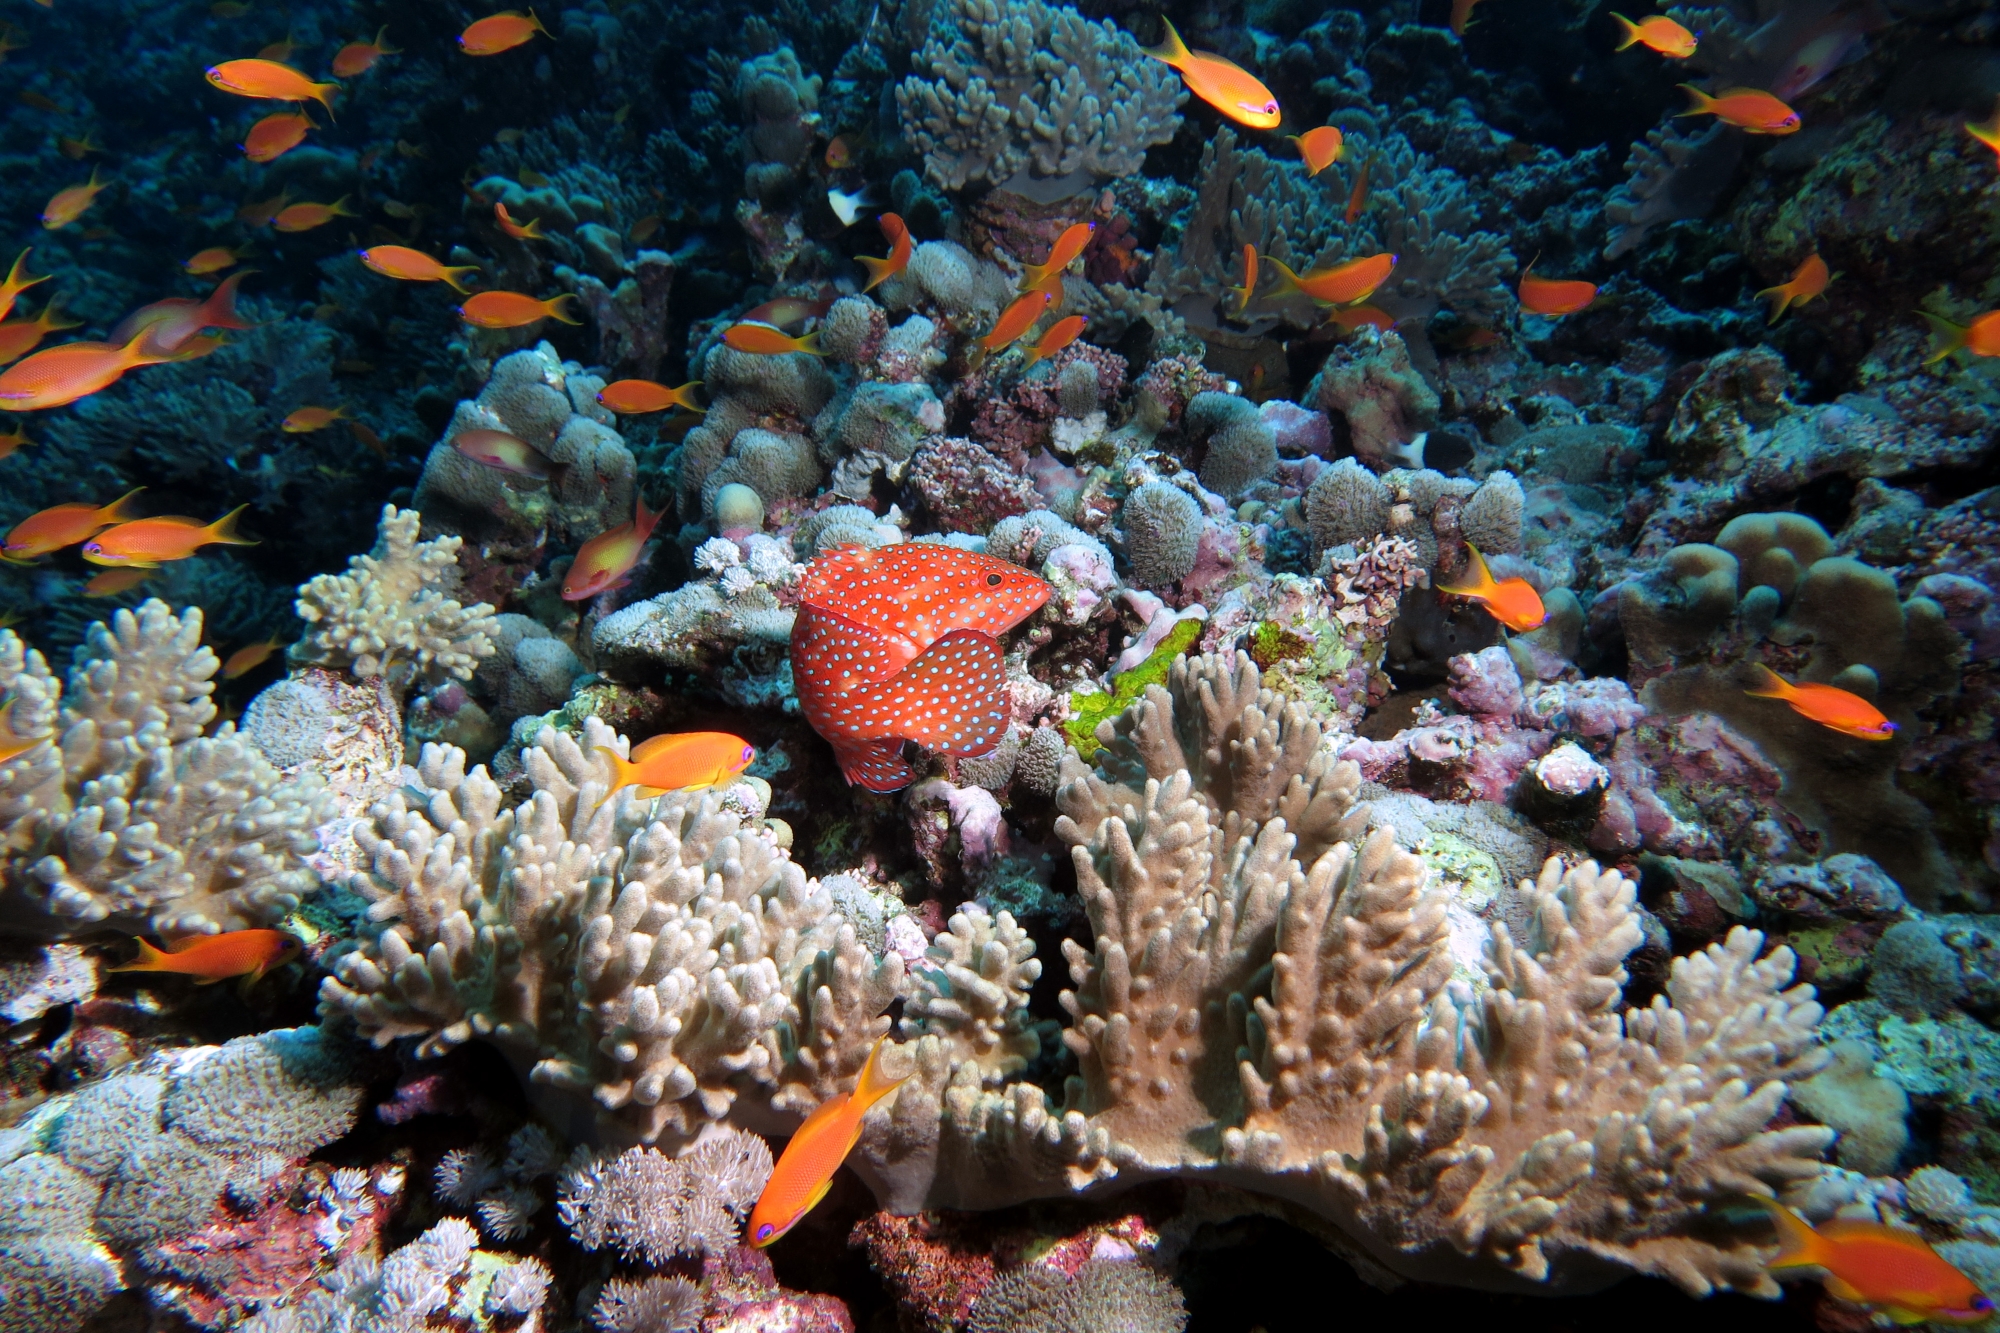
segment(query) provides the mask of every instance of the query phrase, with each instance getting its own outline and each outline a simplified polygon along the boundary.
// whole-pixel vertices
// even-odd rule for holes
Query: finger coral
[[[320,887],[305,859],[320,845],[312,830],[331,814],[317,774],[282,778],[257,748],[226,723],[209,736],[218,658],[202,644],[202,615],[196,608],[176,617],[163,602],[153,600],[93,626],[65,685],[10,631],[0,631],[0,687],[14,697],[12,723],[17,735],[47,739],[0,765],[0,815],[9,835],[6,926],[9,932],[56,937],[109,928],[176,936],[274,924]]]

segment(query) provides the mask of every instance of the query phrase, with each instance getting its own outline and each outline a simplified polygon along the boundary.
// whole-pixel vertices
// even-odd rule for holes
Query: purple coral
[[[917,449],[910,465],[910,484],[921,499],[925,514],[943,531],[984,534],[1002,519],[1026,514],[1040,502],[1032,481],[975,440],[950,436],[930,439]]]

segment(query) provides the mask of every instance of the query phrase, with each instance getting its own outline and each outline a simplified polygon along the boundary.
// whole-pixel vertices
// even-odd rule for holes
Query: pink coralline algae
[[[1098,405],[1115,399],[1124,386],[1128,365],[1121,355],[1079,340],[1017,378],[1001,392],[1006,363],[993,363],[991,370],[974,371],[954,387],[954,402],[975,404],[970,434],[994,450],[1018,463],[1049,445],[1052,425],[1064,412],[1059,393],[1065,375],[1073,366],[1088,365],[1096,376]]]
[[[944,531],[983,534],[1001,519],[1026,513],[1037,506],[1040,499],[1032,481],[979,443],[969,439],[948,436],[931,439],[919,447],[912,460],[909,480],[922,499],[926,515]]]
[[[766,1251],[738,1245],[704,1257],[702,1279],[710,1298],[701,1326],[705,1333],[856,1333],[852,1317],[841,1299],[828,1295],[797,1292],[779,1286]]]
[[[1204,367],[1198,358],[1188,355],[1160,358],[1149,364],[1136,383],[1141,397],[1149,397],[1165,410],[1165,426],[1171,429],[1178,426],[1188,403],[1202,392],[1226,392],[1228,380]]]
[[[1752,744],[1711,714],[1694,714],[1662,724],[1649,722],[1619,736],[1604,759],[1614,778],[1600,819],[1585,840],[1594,851],[1610,857],[1644,851],[1704,860],[1723,859],[1728,849],[1753,848],[1760,856],[1775,857],[1802,843],[1810,850],[1811,834],[1776,801],[1783,775]]]
[[[1331,424],[1326,414],[1304,408],[1295,403],[1280,399],[1270,399],[1259,405],[1258,414],[1260,419],[1274,434],[1281,459],[1324,458],[1332,454],[1332,435]]]

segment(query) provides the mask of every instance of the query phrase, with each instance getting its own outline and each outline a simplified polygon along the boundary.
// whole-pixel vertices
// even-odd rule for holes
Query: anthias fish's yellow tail
[[[1678,86],[1690,96],[1690,106],[1687,110],[1677,114],[1677,118],[1712,112],[1716,105],[1715,99],[1693,85],[1684,83]]]
[[[1191,53],[1169,20],[1163,15],[1161,20],[1164,31],[1163,39],[1157,46],[1141,48],[1143,53],[1175,67],[1190,59]]]
[[[106,970],[114,972],[159,970],[160,965],[167,959],[168,955],[143,939],[136,940],[139,951],[138,957],[129,963],[109,966]]]
[[[876,1042],[864,1067],[852,1097],[857,1116],[864,1115],[868,1109],[895,1091],[907,1078],[889,1078],[883,1070],[881,1060],[887,1040],[886,1034]]]
[[[867,256],[857,256],[858,260],[868,272],[870,278],[863,291],[870,291],[894,274],[895,268],[893,258],[878,258]]]
[[[1774,1200],[1758,1199],[1758,1203],[1762,1206],[1773,1222],[1781,1248],[1777,1256],[1767,1263],[1766,1267],[1771,1269],[1822,1266],[1826,1256],[1824,1242],[1808,1223],[1795,1212]]]
[[[1273,298],[1301,293],[1304,289],[1298,274],[1282,261],[1265,254],[1261,261],[1275,270],[1277,274],[1277,279],[1268,295]]]
[[[638,770],[639,766],[618,755],[615,750],[599,746],[596,751],[611,764],[613,772],[610,790],[614,791],[624,787],[639,784]]]
[[[259,544],[258,540],[244,537],[239,534],[237,527],[240,517],[249,506],[245,504],[238,507],[206,527],[204,531],[210,541],[227,544],[246,545]]]
[[[1757,683],[1755,687],[1746,689],[1745,693],[1753,697],[1781,699],[1790,699],[1796,692],[1796,688],[1777,674],[1768,666],[1760,663],[1756,665]]]
[[[1492,594],[1497,585],[1483,556],[1469,541],[1466,547],[1471,557],[1471,583],[1464,585],[1437,585],[1437,590],[1447,594],[1461,596],[1484,596]]]
[[[1923,364],[1932,364],[1944,359],[1965,346],[1968,332],[1967,328],[1925,311],[1918,311],[1932,326],[1934,343]]]

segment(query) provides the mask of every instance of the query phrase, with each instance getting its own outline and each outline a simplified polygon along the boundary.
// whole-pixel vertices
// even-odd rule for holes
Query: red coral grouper
[[[928,542],[878,548],[844,547],[812,561],[805,574],[791,644],[795,683],[807,721],[831,743],[848,782],[879,792],[898,790],[915,776],[898,752],[902,741],[912,741],[954,757],[990,754],[1005,728],[1004,668],[997,638],[1040,608],[1052,592],[1047,582],[1008,562]]]

